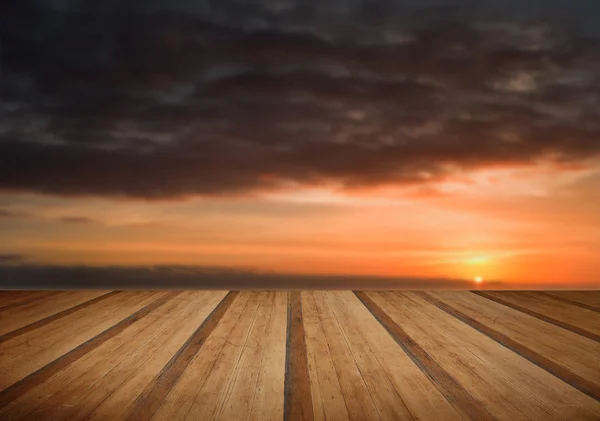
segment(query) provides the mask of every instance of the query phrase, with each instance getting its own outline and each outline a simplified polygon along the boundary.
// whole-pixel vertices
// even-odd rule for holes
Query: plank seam
[[[102,344],[118,334],[156,309],[164,304],[180,292],[168,294],[156,299],[142,308],[90,339],[32,373],[0,392],[0,409],[4,407],[14,400],[18,398],[81,358]]]
[[[539,292],[542,294],[554,300],[560,301],[586,309],[592,311],[599,313],[600,313],[600,308],[598,308],[592,305],[584,303],[574,300],[559,296],[546,292]]]
[[[448,304],[424,292],[418,291],[414,291],[415,294],[450,315],[493,340],[511,351],[517,354],[578,390],[596,400],[600,400],[600,387],[565,368],[524,345],[493,329],[465,314]]]
[[[356,296],[386,330],[389,334],[419,368],[432,382],[440,392],[461,415],[472,421],[490,420],[496,420],[487,410],[480,401],[475,398],[456,380],[445,370],[416,342],[379,306],[363,291],[353,291]]]
[[[230,291],[218,304],[188,339],[172,357],[162,369],[161,371],[128,408],[124,419],[147,420],[151,419],[158,410],[171,390],[178,382],[186,368],[204,344],[206,340],[215,328],[224,315],[238,296],[239,291]]]
[[[0,343],[4,342],[45,326],[54,321],[56,321],[98,303],[114,296],[120,293],[120,291],[113,291],[74,306],[22,327],[6,333],[0,336]]]
[[[473,293],[480,296],[508,307],[512,308],[521,312],[537,318],[541,320],[580,335],[600,343],[600,335],[595,334],[586,330],[546,315],[542,313],[535,311],[496,296],[487,293],[483,291],[470,291]]]
[[[288,299],[287,328],[286,351],[286,360],[284,390],[284,421],[310,421],[314,420],[314,416],[312,404],[311,388],[309,378],[308,362],[300,292],[288,292]]]

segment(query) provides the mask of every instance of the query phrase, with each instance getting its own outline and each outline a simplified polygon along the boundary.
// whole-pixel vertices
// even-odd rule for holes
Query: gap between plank
[[[475,421],[491,421],[496,420],[478,400],[471,396],[469,392],[447,372],[417,343],[381,308],[363,291],[354,291],[355,295],[387,331],[391,336],[411,359],[431,380],[436,387],[449,402],[465,419]]]
[[[4,407],[21,396],[25,394],[51,377],[98,347],[150,313],[181,293],[182,292],[173,292],[158,298],[149,304],[107,329],[58,358],[37,370],[0,392],[0,409]]]
[[[212,311],[190,337],[173,356],[156,377],[136,399],[130,406],[126,412],[124,419],[141,421],[151,419],[155,412],[159,409],[167,395],[176,384],[181,376],[192,360],[204,344],[206,340],[213,331],[239,294],[239,291],[230,291]]]
[[[284,395],[284,421],[314,421],[311,391],[309,376],[307,353],[300,292],[288,292],[286,356]]]
[[[84,309],[99,302],[103,301],[120,293],[120,291],[113,291],[67,309],[22,327],[6,333],[0,336],[0,344],[6,341],[17,337],[42,327],[52,322],[63,318],[69,315]]]
[[[527,308],[483,291],[470,291],[473,293],[503,305],[514,309],[539,319],[575,333],[600,343],[600,335],[588,331],[573,325],[559,320],[536,311]]]

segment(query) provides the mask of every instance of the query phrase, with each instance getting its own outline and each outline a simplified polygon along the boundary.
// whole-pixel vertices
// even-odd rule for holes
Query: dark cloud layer
[[[24,212],[18,211],[12,211],[14,210],[0,208],[0,219],[17,218],[26,218],[30,216],[29,214]]]
[[[60,219],[61,222],[71,224],[86,224],[93,223],[97,222],[94,219],[86,217],[74,216],[70,216],[72,217],[64,217]]]
[[[0,254],[0,264],[15,263],[20,263],[24,261],[25,260],[25,256],[17,254]]]
[[[0,265],[0,290],[21,289],[153,289],[317,289],[453,289],[473,289],[473,282],[451,279],[409,278],[395,278],[356,276],[317,276],[292,275],[258,272],[249,270],[191,266],[119,267],[49,266],[23,265]],[[500,282],[487,282],[486,288],[495,289],[507,288],[507,284]],[[525,284],[518,288],[528,288]],[[576,285],[570,285],[572,290]]]
[[[20,0],[3,7],[0,121],[0,189],[56,193],[164,198],[198,194],[229,194],[277,187],[287,182],[307,184],[330,182],[349,187],[388,183],[427,183],[479,166],[529,164],[544,159],[571,162],[600,156],[600,40],[588,29],[593,6],[572,7],[582,13],[561,21],[542,7],[536,13],[516,7],[499,15],[485,2],[299,1],[287,0],[195,2],[139,1]]]

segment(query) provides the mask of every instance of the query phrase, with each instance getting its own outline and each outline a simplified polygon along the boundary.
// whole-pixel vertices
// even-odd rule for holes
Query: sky
[[[463,0],[110,0],[99,2],[76,0],[22,0],[2,6],[0,88],[0,271],[7,286],[16,272],[43,274],[59,268],[103,271],[194,268],[193,273],[248,273],[248,286],[257,281],[255,274],[281,275],[280,283],[324,279],[363,279],[365,288],[382,278],[453,284],[457,279],[471,285],[476,278],[513,287],[600,287],[600,3],[595,0]]]

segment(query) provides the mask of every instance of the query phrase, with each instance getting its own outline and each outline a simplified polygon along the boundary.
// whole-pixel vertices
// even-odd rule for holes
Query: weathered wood
[[[402,348],[411,358],[420,369],[430,377],[438,389],[455,407],[465,418],[473,421],[482,420],[495,420],[483,406],[483,405],[474,398],[451,376],[434,360],[426,353],[424,349],[411,338],[407,333],[365,293],[356,291],[355,294],[374,316],[379,321]]]
[[[110,292],[75,306],[63,311],[59,312],[30,324],[2,335],[0,335],[0,343],[4,342],[44,326],[52,322],[60,319],[84,309],[119,294],[119,290],[118,291]]]
[[[140,395],[127,411],[125,418],[133,420],[149,420],[160,406],[169,392],[212,332],[225,313],[230,307],[240,293],[236,291],[231,291],[226,296],[217,306],[197,329],[181,348],[170,360],[163,368],[155,381],[151,382],[141,395]]]
[[[442,301],[424,292],[413,292],[418,296],[465,323],[516,353],[522,356],[535,364],[596,400],[600,400],[600,386],[582,377],[575,374],[566,368],[543,356],[522,344],[474,319]]]
[[[0,294],[0,305],[22,303],[0,311],[0,334],[12,335],[0,344],[0,419],[14,421],[110,420],[137,419],[156,421],[186,420],[295,421],[439,420],[556,421],[595,421],[600,419],[598,394],[600,366],[600,343],[557,325],[470,292],[359,292],[343,291],[263,292],[187,291],[177,293],[149,291],[66,291],[53,294],[35,292]],[[515,292],[490,294],[598,335],[599,314],[586,307],[600,302],[600,292]]]
[[[157,295],[155,300],[111,327],[78,346],[60,357],[0,392],[0,408],[27,392],[88,353],[106,341],[149,314],[153,310],[163,305],[177,293],[168,293],[170,294]]]
[[[598,342],[600,342],[600,335],[575,325],[535,310],[520,304],[502,295],[495,292],[477,291],[471,291],[474,293],[481,296],[509,307],[513,308],[522,312],[538,318],[547,322],[568,330]]]

